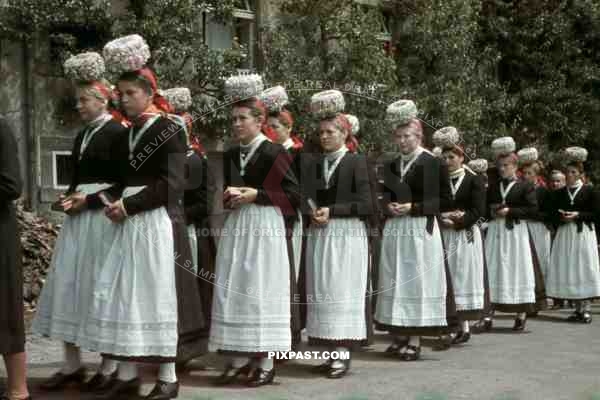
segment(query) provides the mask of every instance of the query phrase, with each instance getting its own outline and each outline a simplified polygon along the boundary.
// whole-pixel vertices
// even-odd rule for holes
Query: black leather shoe
[[[165,382],[158,380],[156,384],[152,391],[144,399],[151,400],[165,400],[174,399],[178,397],[179,386],[179,382],[171,383]]]
[[[473,333],[480,333],[487,332],[491,331],[491,330],[493,326],[493,321],[490,317],[486,317],[482,319],[481,319],[475,323],[472,327]]]
[[[311,372],[315,373],[316,374],[324,374],[328,372],[331,367],[331,365],[333,361],[330,359],[326,361],[326,362],[311,368]]]
[[[125,398],[133,398],[130,396],[138,396],[139,391],[141,384],[140,378],[135,378],[128,381],[124,381],[117,379],[104,391],[96,393],[94,398],[97,400],[108,400],[117,399],[126,395],[129,396]]]
[[[219,376],[215,382],[215,384],[220,386],[225,385],[231,384],[236,380],[238,376],[245,376],[247,377],[251,370],[251,364],[249,363],[239,368],[235,368],[230,364],[227,365],[225,371]]]
[[[581,322],[583,318],[583,314],[581,312],[575,311],[574,313],[570,315],[567,319],[567,321],[572,322]]]
[[[470,332],[464,332],[462,331],[453,339],[452,344],[462,344],[468,342],[470,338]]]
[[[586,324],[590,324],[592,321],[592,317],[590,312],[585,312],[582,314],[581,321],[582,322]]]
[[[408,343],[408,339],[402,340],[400,340],[396,338],[394,338],[393,342],[388,347],[385,351],[384,354],[388,356],[394,356],[401,348],[405,347]]]
[[[117,371],[116,371],[110,375],[104,375],[100,373],[97,373],[89,380],[82,386],[82,391],[87,392],[101,392],[107,390],[109,386],[113,384],[117,378]]]
[[[257,387],[273,383],[275,375],[275,367],[267,371],[260,368],[256,368],[253,373],[251,377],[247,382],[247,386],[252,387]]]
[[[81,384],[85,382],[87,375],[87,371],[83,366],[73,373],[69,374],[64,374],[60,372],[55,373],[54,375],[40,385],[40,389],[47,391],[57,391],[62,389],[68,385],[72,383]]]
[[[327,378],[333,379],[337,379],[341,378],[346,375],[350,368],[350,361],[349,359],[347,360],[341,360],[342,364],[342,366],[337,368],[331,367],[330,368],[327,373]]]
[[[417,346],[409,345],[405,347],[412,352],[410,354],[407,350],[407,352],[399,352],[398,354],[399,358],[403,361],[415,361],[419,359],[421,351],[421,346]]]
[[[483,327],[484,331],[488,332],[491,331],[491,330],[493,326],[493,320],[490,318],[484,318]]]
[[[513,330],[514,331],[523,331],[525,328],[526,323],[526,319],[524,319],[516,318],[514,323]]]

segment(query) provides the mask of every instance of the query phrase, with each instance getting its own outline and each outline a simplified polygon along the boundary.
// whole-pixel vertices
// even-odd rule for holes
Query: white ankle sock
[[[60,371],[64,374],[71,374],[78,370],[81,366],[81,358],[80,351],[79,347],[68,343],[64,343],[64,356],[65,362],[63,367]]]
[[[117,370],[118,366],[118,362],[115,360],[109,359],[103,356],[102,360],[101,365],[98,372],[104,376],[108,376],[112,374]]]
[[[420,337],[418,336],[410,336],[409,341],[409,345],[416,346],[414,347],[419,347],[420,345]]]
[[[160,364],[158,378],[161,381],[169,383],[173,383],[177,382],[176,367],[175,363],[162,363],[164,364]]]
[[[235,368],[240,368],[244,366],[250,362],[250,359],[245,357],[233,357],[231,360],[232,367]]]
[[[338,359],[333,360],[332,364],[331,365],[332,368],[341,368],[345,365],[344,364],[341,358],[344,353],[349,352],[349,349],[345,347],[338,347],[334,350],[337,352],[338,358]]]
[[[522,319],[520,320],[525,320],[526,318],[526,313],[524,312],[520,312],[522,313],[517,313],[517,318]]]
[[[23,392],[15,391],[11,391],[4,394],[9,396],[7,397],[10,399],[23,400],[28,399],[30,395],[29,394],[27,391]]]
[[[469,325],[469,321],[463,321],[462,324],[462,331],[466,333],[468,333],[470,328]]]
[[[272,370],[274,366],[274,362],[273,359],[267,357],[263,357],[260,361],[260,368],[266,371],[268,371]]]
[[[120,362],[118,369],[118,379],[122,381],[130,381],[138,376],[138,367],[137,363],[133,362]]]

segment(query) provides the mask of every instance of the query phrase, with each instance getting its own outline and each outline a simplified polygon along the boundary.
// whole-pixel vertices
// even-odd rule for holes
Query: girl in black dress
[[[109,109],[112,92],[109,84],[96,75],[97,80],[83,81],[87,70],[104,71],[104,62],[98,53],[84,53],[68,59],[64,66],[68,75],[75,74],[76,86],[77,109],[85,125],[75,139],[72,152],[72,179],[66,194],[61,196],[54,208],[67,213],[54,249],[50,272],[42,293],[33,326],[34,332],[64,342],[65,361],[60,371],[41,384],[43,390],[59,390],[69,383],[83,383],[86,377],[86,371],[81,362],[80,347],[91,349],[99,339],[93,322],[88,318],[94,295],[94,281],[110,248],[116,239],[118,228],[106,219],[102,211],[103,203],[99,192],[112,188],[104,193],[104,201],[120,196],[120,188],[111,185],[118,181],[118,171],[116,167],[117,141],[127,133],[120,115]],[[97,374],[84,385],[83,390],[94,391],[106,385],[117,368],[116,361],[104,358]],[[76,75],[73,68],[68,66],[72,64],[88,66]]]
[[[223,229],[223,234],[218,243],[209,345],[210,350],[219,351],[229,356],[225,370],[216,382],[221,385],[231,384],[240,376],[245,376],[247,386],[256,387],[273,383],[276,371],[272,359],[267,358],[268,351],[289,351],[291,347],[290,279],[289,256],[284,217],[294,215],[299,204],[300,194],[298,182],[289,165],[289,159],[283,147],[268,140],[262,131],[266,116],[266,108],[256,96],[235,102],[232,111],[233,131],[240,143],[225,152],[223,161],[224,175],[224,206],[232,210],[227,217]]]
[[[281,144],[288,153],[290,167],[298,180],[300,180],[301,170],[300,172],[301,159],[308,157],[303,152],[303,142],[293,133],[294,121],[292,114],[286,107],[288,103],[288,97],[284,87],[276,86],[261,92],[260,98],[267,108],[268,114],[266,128],[269,132],[267,136],[271,137],[274,143]],[[304,265],[301,265],[302,254],[305,244],[303,236],[306,223],[299,208],[297,214],[286,218],[286,227],[288,239],[288,247],[290,251],[291,283],[291,309],[292,349],[296,350],[301,341],[301,332],[305,325],[302,317],[305,313],[305,305],[302,301],[304,297],[300,291],[304,286]]]
[[[349,353],[368,337],[371,311],[367,297],[369,270],[369,249],[367,223],[374,213],[366,157],[355,153],[356,149],[349,121],[341,112],[342,107],[332,114],[320,110],[319,103],[327,103],[330,95],[337,104],[343,104],[342,93],[330,91],[313,95],[313,109],[320,118],[319,131],[322,154],[312,162],[303,164],[303,192],[307,203],[306,209],[311,221],[307,234],[306,257],[307,333],[311,342],[322,344],[342,354]],[[315,367],[315,371],[333,379],[343,377],[350,369],[350,358],[341,360],[330,359],[326,362]]]
[[[558,228],[551,252],[549,267],[547,273],[547,295],[553,299],[562,300],[571,300],[576,302],[576,311],[567,319],[572,322],[592,323],[590,300],[600,297],[600,268],[598,254],[595,220],[598,214],[599,198],[593,187],[584,183],[582,179],[584,172],[584,163],[587,158],[587,150],[579,147],[572,147],[565,150],[564,154],[567,162],[566,175],[566,186],[554,192],[552,196],[551,207],[552,218]]]
[[[510,137],[495,139],[491,146],[497,158],[496,163],[499,177],[498,182],[489,184],[487,198],[487,213],[490,220],[485,245],[485,253],[488,269],[491,300],[494,310],[517,313],[512,330],[524,331],[527,312],[536,312],[536,276],[533,256],[526,221],[538,211],[535,188],[532,184],[517,177],[518,163],[514,140]]]
[[[483,243],[480,229],[485,213],[485,189],[483,179],[463,165],[465,155],[463,149],[458,145],[459,139],[457,130],[452,127],[446,127],[434,133],[433,139],[442,150],[442,155],[448,166],[452,196],[450,210],[441,214],[442,231],[447,261],[453,285],[458,316],[461,321],[461,329],[458,334],[453,340],[453,344],[466,343],[470,337],[469,320],[478,321],[482,316],[484,307],[485,289],[483,251]]]
[[[446,164],[421,146],[423,138],[423,128],[417,117],[416,105],[411,100],[401,100],[388,106],[387,114],[392,126],[393,141],[400,147],[400,154],[385,164],[384,181],[384,209],[387,219],[384,227],[379,268],[376,319],[380,329],[389,331],[393,336],[393,342],[385,352],[404,361],[413,361],[420,358],[421,348],[420,336],[438,336],[452,333],[457,330],[457,320],[450,274],[445,262],[443,245],[438,216],[443,212],[450,211],[451,201],[450,181]]]

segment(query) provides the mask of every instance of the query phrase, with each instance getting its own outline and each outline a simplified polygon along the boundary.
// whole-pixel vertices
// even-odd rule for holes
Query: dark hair
[[[572,161],[567,164],[567,167],[572,167],[576,168],[582,175],[585,171],[584,165],[582,162],[578,161]]]
[[[253,97],[235,102],[232,107],[235,108],[246,108],[250,109],[250,114],[256,118],[261,117],[266,118],[266,114],[267,114],[265,105],[257,98]]]
[[[512,152],[510,153],[505,153],[501,154],[496,157],[496,161],[497,163],[500,159],[509,158],[510,162],[516,165],[518,165],[518,156],[516,153]]]
[[[460,146],[456,145],[451,145],[453,146],[446,146],[442,147],[442,154],[446,152],[451,152],[458,156],[463,157],[464,159],[465,155],[463,150]]]
[[[136,71],[124,72],[119,78],[118,81],[124,81],[133,83],[137,85],[145,91],[148,95],[152,95],[154,92],[152,85],[152,83],[147,80],[144,76],[139,74]]]

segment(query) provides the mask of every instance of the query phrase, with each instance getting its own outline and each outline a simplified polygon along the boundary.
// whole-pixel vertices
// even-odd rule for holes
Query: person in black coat
[[[371,307],[367,297],[369,278],[369,259],[368,224],[375,212],[370,183],[369,167],[366,157],[360,154],[352,154],[355,150],[350,124],[343,114],[321,118],[319,134],[321,139],[322,153],[311,162],[302,160],[303,203],[305,214],[310,218],[311,224],[307,232],[306,259],[307,332],[311,343],[328,345],[332,350],[347,353],[369,338],[371,318]],[[323,374],[330,378],[342,378],[350,368],[350,358],[343,360],[330,360],[314,368],[315,372]]]
[[[557,230],[551,253],[547,277],[547,292],[549,297],[559,300],[575,300],[576,310],[568,319],[570,322],[591,323],[592,319],[590,304],[590,300],[600,297],[600,267],[599,263],[595,221],[599,209],[598,204],[599,198],[593,187],[583,182],[584,166],[587,156],[587,151],[582,148],[573,147],[565,150],[565,158],[568,164],[566,170],[566,186],[553,192],[551,199],[551,217]]]
[[[116,185],[111,187],[117,180],[118,170],[114,156],[119,152],[115,145],[118,139],[126,135],[126,127],[116,119],[121,117],[118,113],[112,114],[109,108],[111,93],[109,83],[104,81],[78,81],[76,85],[77,109],[84,126],[75,138],[71,154],[72,177],[67,192],[59,196],[59,200],[53,204],[53,209],[67,213],[54,247],[50,269],[39,300],[36,314],[32,324],[32,332],[64,342],[64,360],[62,369],[40,384],[42,389],[48,391],[62,390],[69,383],[85,384],[81,387],[87,391],[92,391],[107,383],[118,366],[114,360],[103,359],[97,374],[86,384],[86,370],[81,361],[80,347],[91,348],[98,339],[97,331],[88,317],[94,296],[94,280],[105,258],[107,248],[115,241],[116,227],[104,216],[102,209],[104,205],[100,195],[102,190],[112,188],[103,195],[115,198],[120,196],[121,188]]]
[[[226,219],[218,245],[210,330],[209,349],[230,355],[225,370],[218,379],[217,384],[226,385],[235,382],[238,376],[247,376],[246,384],[252,388],[273,383],[275,372],[273,360],[267,357],[269,351],[289,351],[291,347],[290,280],[290,264],[285,225],[285,218],[296,214],[300,198],[300,190],[297,179],[289,165],[289,158],[281,145],[272,143],[262,132],[267,111],[261,101],[254,97],[234,103],[232,113],[232,129],[240,142],[226,151],[223,157],[224,191],[224,207],[232,210]]]
[[[536,312],[536,289],[544,286],[535,270],[534,255],[531,245],[526,220],[532,217],[538,210],[535,189],[531,183],[517,178],[518,156],[514,153],[515,143],[511,137],[496,139],[492,144],[492,148],[497,157],[496,165],[498,172],[497,182],[490,180],[487,196],[487,216],[490,220],[485,243],[485,253],[488,269],[491,301],[495,310],[517,313],[513,328],[516,331],[524,331],[527,312]]]
[[[206,341],[203,345],[207,347],[213,286],[211,282],[204,278],[214,272],[214,261],[216,254],[216,250],[213,239],[210,233],[208,219],[212,201],[212,192],[214,188],[210,179],[207,156],[196,146],[192,143],[187,153],[186,168],[186,185],[184,195],[184,209],[186,222],[190,239],[190,246],[193,253],[194,267],[198,280],[202,302],[202,312],[206,325],[205,329]],[[187,360],[177,360],[180,368]]]
[[[469,320],[478,320],[483,316],[485,293],[485,278],[482,237],[479,226],[483,223],[486,208],[485,187],[482,177],[477,175],[468,168],[464,168],[464,151],[458,144],[444,144],[439,144],[442,148],[442,155],[448,165],[452,195],[450,210],[441,214],[442,232],[447,260],[453,284],[458,315],[462,324],[460,332],[453,340],[454,344],[467,342],[470,337]],[[438,137],[435,133],[434,140]],[[443,129],[455,129],[450,127]]]
[[[549,264],[552,241],[552,231],[553,229],[551,217],[551,192],[546,186],[543,176],[544,167],[542,161],[538,159],[538,151],[534,148],[525,148],[518,151],[520,169],[524,179],[532,183],[535,187],[538,209],[536,213],[532,214],[527,222],[528,227],[535,254],[534,260],[540,265],[536,267],[536,273],[539,271],[541,281],[544,282]],[[537,291],[536,301],[539,309],[545,308],[547,300],[545,294],[540,292],[542,288],[540,286]],[[528,316],[535,316],[537,312],[536,311]]]
[[[300,209],[296,215],[286,217],[286,229],[288,233],[288,247],[290,251],[291,283],[291,308],[292,350],[296,350],[301,342],[301,332],[306,323],[302,317],[305,313],[305,305],[300,300],[305,296],[300,291],[300,286],[304,287],[304,266],[302,262],[302,253],[305,248],[305,240],[303,240],[304,223]],[[287,151],[290,161],[290,167],[299,181],[301,174],[300,160],[303,156],[303,143],[297,136],[292,133],[294,122],[291,112],[285,109],[269,109],[267,121],[267,128],[275,143],[281,144]],[[268,108],[272,103],[267,90],[260,98]],[[275,98],[278,93],[274,93]]]
[[[205,353],[202,343],[206,341],[206,324],[198,284],[191,269],[193,265],[183,205],[185,182],[186,143],[182,138],[181,125],[170,118],[171,107],[157,92],[156,76],[148,67],[139,70],[122,73],[118,82],[121,104],[133,123],[129,133],[120,140],[120,183],[124,188],[123,197],[107,206],[105,215],[114,222],[120,223],[122,242],[107,258],[104,269],[96,284],[100,286],[95,317],[119,323],[105,324],[99,328],[123,340],[102,343],[105,352],[121,361],[115,382],[111,387],[99,394],[99,398],[111,398],[118,395],[137,392],[140,385],[136,361],[160,363],[157,381],[147,400],[177,398],[179,384],[176,373],[176,361],[189,359],[198,353]],[[106,296],[106,288],[112,288],[113,298]],[[127,296],[126,300],[118,296]]]
[[[438,220],[441,212],[450,211],[451,195],[447,164],[422,147],[423,127],[417,116],[416,104],[409,100],[401,100],[388,106],[388,119],[393,122],[392,135],[394,142],[400,147],[400,153],[384,165],[384,209],[387,219],[384,227],[379,268],[379,280],[375,320],[380,330],[388,330],[393,337],[393,342],[385,353],[404,361],[413,361],[420,358],[421,348],[420,336],[438,336],[456,332],[458,323],[451,278],[445,261],[442,237]]]
[[[23,313],[23,279],[21,267],[20,244],[14,205],[13,201],[19,198],[22,188],[17,144],[8,124],[4,119],[0,117],[0,352],[4,359],[8,377],[6,398],[10,400],[21,400],[30,398],[26,382],[26,369],[25,336]]]

